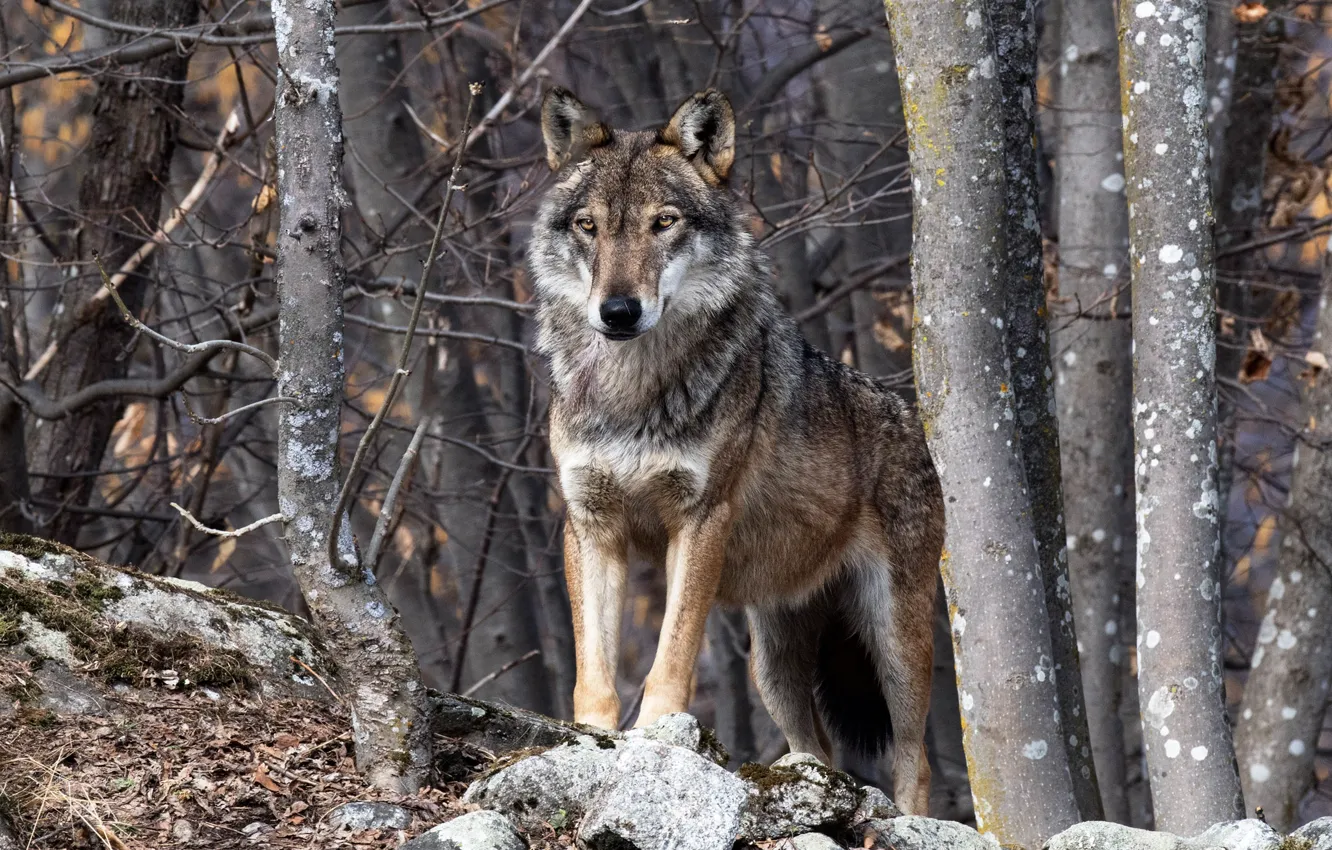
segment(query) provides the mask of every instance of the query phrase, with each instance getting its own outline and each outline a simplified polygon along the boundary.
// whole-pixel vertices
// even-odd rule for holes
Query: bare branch
[[[143,244],[122,265],[115,275],[108,280],[105,272],[98,263],[106,287],[96,292],[79,309],[85,312],[107,298],[146,259],[161,245],[197,203],[225,161],[222,156],[228,139],[239,129],[240,113],[234,108],[215,143],[214,151],[209,155],[199,177],[187,195],[148,241]],[[58,350],[59,340],[53,340],[24,375],[25,382],[35,380],[51,362]],[[127,310],[121,302],[122,312],[134,322]],[[276,370],[276,364],[269,358],[269,365]],[[145,327],[140,327],[151,335],[155,333]],[[173,347],[179,345],[173,341],[167,341]]]
[[[280,521],[284,521],[286,517],[280,513],[275,514],[265,517],[239,529],[227,531],[211,528],[202,524],[187,510],[175,502],[169,504],[197,530],[203,533],[221,538],[237,538],[265,525]]]
[[[346,473],[336,509],[333,514],[327,546],[330,564],[343,564],[338,546],[339,536],[343,517],[351,500],[354,481],[366,454],[394,401],[403,381],[410,373],[407,367],[412,344],[424,303],[428,279],[438,253],[442,230],[450,208],[466,148],[465,143],[457,146],[454,162],[429,249],[399,355],[398,362],[383,404],[360,440]],[[460,138],[467,139],[473,105],[482,88],[481,83],[470,83],[469,97]]]
[[[385,497],[365,558],[366,568],[373,572],[379,561],[385,535],[393,515],[400,490],[415,461],[429,423],[429,419],[423,419],[418,425],[405,452]]]

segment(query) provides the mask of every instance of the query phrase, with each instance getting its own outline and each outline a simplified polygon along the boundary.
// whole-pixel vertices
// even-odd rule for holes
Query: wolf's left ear
[[[541,127],[546,149],[547,162],[552,170],[557,171],[568,162],[580,160],[590,148],[610,143],[612,136],[610,129],[598,121],[595,112],[583,104],[569,91],[561,87],[554,87],[543,96],[541,112]]]
[[[716,185],[726,181],[735,158],[735,122],[733,110],[727,98],[714,88],[692,95],[676,111],[668,124],[660,133],[660,141],[678,147],[686,158],[690,160],[707,183]]]

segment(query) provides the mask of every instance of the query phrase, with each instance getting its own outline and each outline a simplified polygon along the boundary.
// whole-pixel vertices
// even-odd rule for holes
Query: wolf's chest
[[[669,521],[669,515],[684,510],[701,498],[706,489],[712,460],[708,447],[701,445],[666,446],[654,445],[646,441],[621,439],[578,444],[562,447],[558,459],[561,488],[571,510],[606,516],[628,510],[656,509],[662,520]]]

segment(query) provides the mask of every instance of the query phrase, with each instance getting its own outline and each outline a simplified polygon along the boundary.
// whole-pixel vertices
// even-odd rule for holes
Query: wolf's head
[[[719,308],[730,295],[725,268],[737,260],[737,248],[750,240],[737,206],[726,184],[734,158],[735,119],[730,104],[720,92],[710,90],[693,95],[682,104],[665,126],[654,132],[612,131],[568,91],[557,87],[546,94],[542,107],[542,128],[548,163],[560,176],[542,204],[535,228],[532,263],[538,288],[544,298],[562,299],[581,308],[592,327],[610,340],[628,340],[650,331],[670,311],[681,315]]]

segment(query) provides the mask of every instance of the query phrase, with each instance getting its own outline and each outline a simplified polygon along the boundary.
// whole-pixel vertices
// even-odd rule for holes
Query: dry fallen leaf
[[[1236,19],[1241,23],[1254,23],[1262,19],[1267,15],[1269,10],[1262,3],[1256,2],[1245,2],[1237,5],[1233,12]]]
[[[1318,351],[1311,350],[1305,353],[1305,361],[1317,369],[1321,369],[1325,370],[1329,368],[1329,362],[1325,354]]]
[[[266,765],[260,763],[256,769],[253,777],[254,781],[270,791],[276,793],[282,793],[282,789],[276,783],[269,775]]]

